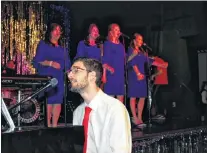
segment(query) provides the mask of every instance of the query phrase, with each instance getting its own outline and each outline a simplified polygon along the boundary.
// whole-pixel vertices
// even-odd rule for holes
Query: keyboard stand
[[[3,97],[2,95],[1,102],[2,106],[1,104],[1,110],[4,117],[9,126],[9,129],[2,133],[9,133],[14,131],[15,127],[14,123],[8,110],[7,107],[4,102]]]

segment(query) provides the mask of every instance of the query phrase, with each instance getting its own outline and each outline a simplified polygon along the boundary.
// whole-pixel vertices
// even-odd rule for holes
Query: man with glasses
[[[131,153],[132,142],[131,137],[131,128],[129,116],[127,110],[123,104],[118,100],[106,94],[99,88],[103,72],[102,64],[95,59],[83,58],[77,58],[71,68],[70,72],[68,72],[68,77],[71,83],[71,91],[79,93],[85,101],[74,111],[73,121],[73,125],[83,125],[84,127],[85,140],[84,145],[83,152],[86,153]]]

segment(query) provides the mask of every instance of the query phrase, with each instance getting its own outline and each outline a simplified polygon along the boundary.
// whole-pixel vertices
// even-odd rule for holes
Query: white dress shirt
[[[101,90],[99,90],[99,91],[92,101],[91,101],[89,105],[88,106],[93,109],[92,110],[90,114],[88,128],[87,149],[86,153],[131,153],[132,145],[131,131],[131,127],[129,115],[127,110],[125,106],[118,100],[106,94]],[[78,106],[73,115],[73,125],[82,125],[82,123],[84,116],[86,103],[82,103],[82,104]]]

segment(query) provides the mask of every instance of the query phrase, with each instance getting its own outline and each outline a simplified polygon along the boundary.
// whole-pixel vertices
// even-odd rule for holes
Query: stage
[[[133,147],[132,152],[135,153],[184,153],[203,153],[207,152],[207,124],[199,121],[185,120],[182,119],[178,120],[167,120],[164,122],[152,122],[152,127],[139,128],[133,125],[132,126],[132,135]],[[80,126],[73,126],[70,124],[66,125],[62,123],[56,128],[45,128],[42,126],[22,127],[21,129],[16,129],[15,132],[9,133],[2,133],[2,153],[67,153],[78,153],[82,151],[78,151],[76,146],[82,146],[84,137],[83,134],[83,128]]]
[[[193,120],[181,119],[178,119],[174,120],[167,120],[163,123],[153,123],[151,127],[148,127],[141,129],[134,126],[132,130],[133,145],[133,149],[132,152],[135,153],[169,153],[206,153],[207,151],[207,124],[203,122]]]
[[[76,153],[75,149],[74,144],[79,145],[83,145],[83,130],[82,126],[74,126],[70,125],[64,126],[65,125],[61,125],[56,128],[47,128],[35,126],[25,127],[19,128],[21,129],[16,128],[14,132],[10,133],[2,133],[2,134],[1,138],[2,142],[1,152],[4,153]]]

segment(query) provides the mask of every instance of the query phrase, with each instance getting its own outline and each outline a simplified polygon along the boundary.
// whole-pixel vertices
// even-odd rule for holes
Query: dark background
[[[151,31],[166,30],[178,30],[180,37],[188,41],[187,43],[189,47],[206,47],[207,43],[205,37],[207,33],[207,2],[192,2],[194,1],[188,2],[142,2],[136,1],[126,2],[110,1],[112,2],[104,1],[93,1],[89,2],[69,1],[67,2],[63,1],[61,2],[45,2],[45,5],[53,4],[60,5],[64,6],[70,10],[71,24],[71,40],[72,44],[71,53],[72,58],[76,52],[77,43],[87,35],[88,25],[93,22],[97,23],[99,26],[101,35],[106,36],[108,27],[109,24],[115,22],[120,24],[122,32],[126,33],[130,36],[135,32],[139,32],[144,35],[145,41],[149,41],[148,35]]]
[[[122,32],[130,36],[135,32],[141,33],[144,37],[144,41],[152,47],[155,52],[169,62],[168,74],[169,78],[169,85],[166,87],[161,100],[165,102],[169,110],[172,109],[172,102],[177,102],[177,109],[172,111],[177,112],[183,117],[196,116],[199,112],[199,107],[200,99],[199,90],[198,65],[197,50],[207,48],[207,42],[205,37],[207,33],[207,2],[138,2],[140,1],[132,2],[120,2],[116,1],[108,2],[74,2],[70,2],[47,2],[47,4],[54,3],[70,9],[71,25],[71,47],[70,52],[71,60],[75,56],[78,42],[84,38],[87,34],[88,27],[91,22],[98,24],[100,30],[100,34],[105,37],[107,34],[108,25],[115,22],[119,24]],[[159,43],[158,37],[161,30],[163,33],[163,41],[162,50],[154,44]],[[129,41],[125,38],[126,49],[127,49]]]

